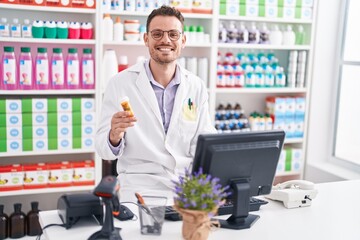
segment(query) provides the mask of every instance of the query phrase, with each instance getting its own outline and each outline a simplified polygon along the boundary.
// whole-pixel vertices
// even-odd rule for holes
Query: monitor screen
[[[270,194],[279,158],[284,143],[285,131],[275,131],[247,132],[220,134],[204,134],[199,136],[192,171],[197,173],[201,167],[203,172],[214,177],[218,177],[222,186],[230,185],[232,192],[231,197],[234,203],[233,213],[231,217],[225,221],[221,221],[221,226],[227,228],[238,229],[249,228],[259,217],[255,215],[249,215],[249,201],[250,197],[254,196]]]

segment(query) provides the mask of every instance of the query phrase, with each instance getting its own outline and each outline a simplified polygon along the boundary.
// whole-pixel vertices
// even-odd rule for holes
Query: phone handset
[[[310,182],[311,181],[301,180],[291,180],[286,182],[278,184],[272,188],[275,190],[278,190],[288,188],[301,189],[306,190],[310,190],[314,189],[314,183]]]

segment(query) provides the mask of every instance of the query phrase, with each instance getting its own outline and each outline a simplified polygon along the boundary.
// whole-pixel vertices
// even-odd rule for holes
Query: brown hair
[[[163,5],[159,8],[153,10],[150,14],[147,19],[146,27],[146,31],[148,32],[150,23],[154,17],[159,16],[175,16],[181,23],[183,29],[184,23],[184,18],[180,11],[177,10],[173,7]]]

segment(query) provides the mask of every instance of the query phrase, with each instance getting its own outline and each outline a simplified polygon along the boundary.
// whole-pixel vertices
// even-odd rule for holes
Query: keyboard
[[[172,221],[178,221],[182,220],[180,214],[175,210],[174,210],[172,206],[167,206],[166,208],[165,215],[165,219]],[[250,207],[249,211],[258,211],[260,208],[260,206],[268,203],[268,201],[252,197],[250,199],[250,204],[249,202]],[[218,215],[223,215],[232,214],[233,206],[233,202],[230,200],[228,200],[225,204],[219,207],[218,211]]]

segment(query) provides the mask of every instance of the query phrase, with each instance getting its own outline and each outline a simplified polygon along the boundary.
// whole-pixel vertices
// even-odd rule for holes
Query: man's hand
[[[128,127],[132,127],[137,120],[135,117],[130,117],[130,113],[126,111],[122,111],[115,113],[112,117],[111,122],[110,139],[110,143],[114,146],[118,146],[126,131]]]

